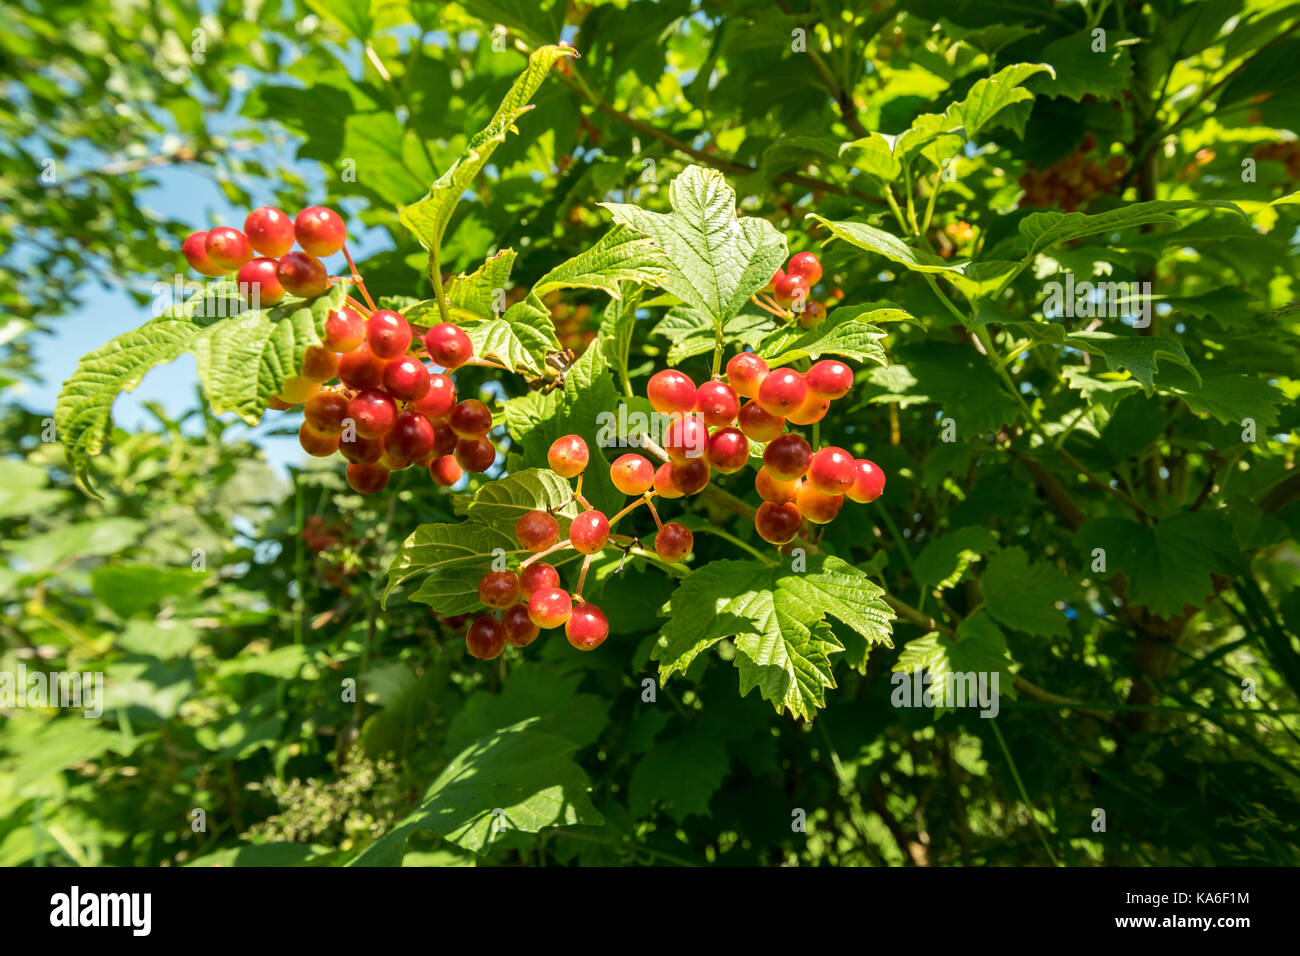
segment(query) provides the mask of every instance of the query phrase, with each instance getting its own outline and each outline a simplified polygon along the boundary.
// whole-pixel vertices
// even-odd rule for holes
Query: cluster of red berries
[[[818,256],[811,252],[799,252],[790,257],[784,269],[779,268],[762,292],[771,296],[787,318],[792,310],[801,327],[808,329],[815,327],[827,316],[826,305],[811,298],[813,288],[821,279],[823,272]]]
[[[1061,210],[1069,212],[1090,201],[1100,193],[1110,190],[1122,179],[1127,163],[1123,156],[1111,155],[1103,163],[1087,157],[1096,148],[1096,140],[1089,132],[1080,147],[1064,159],[1044,170],[1039,170],[1031,165],[1028,171],[1020,177],[1019,184],[1025,191],[1019,202],[1019,207],[1060,205]]]
[[[432,326],[420,336],[401,314],[389,309],[369,308],[349,299],[350,304],[330,312],[324,323],[322,345],[307,348],[299,374],[288,378],[270,406],[279,410],[303,404],[299,443],[310,456],[327,457],[338,451],[349,463],[345,475],[350,486],[363,495],[385,489],[392,471],[416,465],[427,469],[436,484],[451,487],[465,472],[486,472],[496,461],[496,447],[488,437],[494,421],[489,407],[477,398],[458,400],[455,380],[447,373],[473,360],[474,346],[464,331],[449,322]],[[287,293],[310,298],[326,292],[331,280],[317,256],[345,250],[346,230],[338,214],[322,207],[309,207],[292,220],[280,210],[264,207],[249,213],[244,233],[224,226],[188,237],[182,249],[193,268],[209,276],[235,270],[249,300],[273,305]],[[295,239],[307,252],[288,252]],[[251,259],[253,249],[269,258]]]

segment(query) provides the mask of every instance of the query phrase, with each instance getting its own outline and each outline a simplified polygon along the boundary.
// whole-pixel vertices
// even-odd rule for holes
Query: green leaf
[[[432,832],[478,855],[489,849],[494,838],[509,829],[530,834],[555,826],[600,825],[605,822],[589,798],[590,782],[584,770],[571,757],[577,746],[564,738],[530,729],[530,720],[499,729],[468,746],[455,757],[429,787],[416,810],[350,862],[355,866],[399,866],[408,837],[415,832]]]
[[[1221,200],[1157,200],[1133,204],[1098,214],[1047,212],[1033,213],[1020,220],[1018,227],[1019,235],[1028,243],[1027,258],[1063,242],[1095,235],[1114,232],[1147,224],[1176,224],[1179,220],[1172,213],[1177,210],[1201,208],[1228,209],[1249,220],[1244,211],[1234,203]]]
[[[716,343],[716,331],[710,318],[701,311],[685,304],[673,307],[654,328],[652,333],[669,339],[670,345],[667,360],[669,365],[675,366],[692,357],[712,350]],[[723,332],[724,342],[757,347],[777,326],[771,317],[742,313],[726,321]]]
[[[662,285],[667,279],[668,267],[663,253],[650,238],[640,235],[624,226],[615,226],[593,246],[551,270],[534,285],[532,292],[540,298],[557,289],[584,288],[602,290],[615,299],[621,298],[620,283],[627,282],[656,286]]]
[[[1079,32],[1057,39],[1043,48],[1041,55],[1044,61],[1053,65],[1055,72],[1052,78],[1036,78],[1031,85],[1040,94],[1055,97],[1065,97],[1078,103],[1088,94],[1104,99],[1119,99],[1132,85],[1133,62],[1129,50],[1117,43],[1110,43],[1103,53],[1093,50],[1093,39],[1089,33]]]
[[[945,590],[952,587],[962,578],[969,567],[997,549],[998,543],[992,531],[982,526],[966,526],[930,541],[913,562],[913,575],[923,591],[933,587]]]
[[[463,155],[435,181],[426,197],[402,210],[399,218],[429,251],[439,249],[456,205],[486,164],[497,146],[505,140],[507,133],[515,129],[514,123],[531,108],[530,101],[558,59],[577,55],[574,49],[555,45],[537,47],[530,55],[527,67],[514,83],[488,125],[471,138]]]
[[[672,214],[655,213],[627,203],[600,203],[612,213],[614,220],[652,238],[666,256],[668,273],[661,286],[686,303],[706,313],[719,328],[744,307],[752,295],[767,284],[789,255],[785,238],[765,219],[737,216],[735,193],[721,172],[692,165],[672,180],[669,192]]]
[[[48,478],[44,468],[20,459],[6,458],[0,460],[0,518],[29,516],[49,511],[61,505],[69,497],[64,491],[47,488]]]
[[[1003,634],[988,614],[980,612],[958,624],[955,638],[932,632],[907,643],[902,650],[891,672],[902,673],[929,672],[931,678],[926,690],[930,695],[938,716],[959,706],[978,707],[978,680],[981,675],[989,682],[986,686],[997,697],[1003,694],[1015,698],[1013,664]],[[953,693],[950,700],[948,691],[950,683]]]
[[[610,699],[600,695],[582,693],[578,690],[585,672],[581,670],[566,671],[561,665],[530,660],[512,668],[499,694],[472,694],[453,718],[447,730],[446,748],[450,751],[459,751],[477,739],[488,735],[496,728],[535,718],[533,730],[563,737],[578,747],[584,747],[596,741],[609,722]]]
[[[454,322],[479,321],[495,317],[499,312],[504,313],[504,294],[507,289],[516,255],[513,249],[504,249],[488,259],[471,274],[454,276],[443,288],[449,313]],[[416,306],[427,318],[423,324],[431,324],[442,321],[435,301]]]
[[[766,341],[759,353],[772,368],[806,358],[817,359],[824,355],[835,355],[860,363],[888,364],[888,358],[880,341],[887,334],[872,323],[888,321],[901,321],[912,317],[902,309],[872,309],[859,306],[837,307],[826,319],[814,328],[792,336],[785,334],[794,330],[781,329]]]
[[[1066,637],[1069,633],[1064,611],[1055,605],[1069,599],[1072,589],[1070,583],[1056,568],[1044,563],[1030,563],[1025,551],[1019,547],[1009,547],[991,557],[981,580],[982,592],[989,614],[1003,625],[1029,634]]]
[[[1279,423],[1279,408],[1287,405],[1288,399],[1282,391],[1255,375],[1225,370],[1208,371],[1199,383],[1190,375],[1177,368],[1162,371],[1154,387],[1162,394],[1178,396],[1193,411],[1199,414],[1212,416],[1223,424],[1240,424],[1249,418],[1261,427],[1271,427]]]
[[[165,598],[191,592],[206,579],[206,575],[189,569],[163,568],[144,565],[125,566],[121,565],[106,565],[97,569],[91,576],[92,592],[121,618],[127,618],[144,611],[155,610]]]
[[[1128,370],[1149,394],[1152,390],[1159,358],[1164,357],[1188,370],[1199,382],[1200,378],[1180,343],[1174,340],[1155,336],[1123,335],[1098,331],[1069,333],[1065,339],[1067,344],[1104,358],[1111,370]]]
[[[961,102],[951,105],[945,112],[945,128],[950,129],[962,128],[967,139],[971,140],[1003,110],[1016,103],[1033,99],[1033,94],[1022,86],[1026,81],[1038,73],[1047,73],[1055,77],[1055,72],[1050,65],[1043,63],[1018,63],[1006,67],[990,77],[977,81]]]
[[[462,327],[474,346],[476,355],[496,360],[512,370],[540,375],[548,352],[558,351],[560,347],[549,312],[531,293],[526,299],[510,306],[501,317],[464,323]]]
[[[645,818],[660,805],[679,824],[691,815],[708,816],[709,800],[719,788],[730,767],[730,759],[723,743],[714,733],[693,729],[676,737],[658,740],[645,756],[640,759],[632,771],[628,785],[629,810],[638,818]]]
[[[146,528],[144,523],[133,518],[115,517],[82,522],[11,543],[8,547],[9,553],[24,565],[24,574],[41,575],[54,570],[65,561],[120,554],[139,542]]]
[[[886,183],[891,183],[901,175],[901,165],[894,155],[895,138],[878,132],[872,132],[866,137],[843,144],[838,151],[841,157],[846,153],[851,153],[850,158],[854,166],[866,174]]]

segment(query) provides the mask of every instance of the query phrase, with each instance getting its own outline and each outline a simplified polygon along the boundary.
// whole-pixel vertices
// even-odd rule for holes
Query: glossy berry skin
[[[817,489],[809,482],[805,480],[799,484],[795,504],[806,520],[818,524],[827,524],[839,514],[845,496],[841,494],[827,494]]]
[[[672,460],[679,461],[700,458],[706,453],[708,442],[708,430],[701,418],[692,414],[675,416],[669,423],[664,436],[664,449]]]
[[[847,394],[852,387],[854,379],[853,372],[845,363],[834,360],[822,360],[813,364],[804,376],[809,392],[821,398],[836,400]]]
[[[340,216],[332,210],[322,206],[312,206],[300,211],[294,220],[293,227],[295,237],[300,245],[306,252],[319,257],[331,255],[341,249],[345,243],[347,236],[345,224]]]
[[[318,432],[337,435],[343,431],[343,420],[346,416],[348,401],[341,393],[334,391],[321,391],[309,398],[304,406],[304,421]]]
[[[646,394],[653,408],[662,414],[684,413],[692,411],[695,406],[697,389],[689,377],[674,369],[665,369],[655,374],[648,380]]]
[[[570,644],[578,650],[587,651],[593,650],[605,641],[609,632],[609,622],[603,611],[593,604],[584,602],[574,607],[565,625],[566,636]]]
[[[301,377],[309,381],[324,382],[334,378],[338,369],[338,357],[336,353],[322,346],[309,346],[304,352]]]
[[[734,390],[728,384],[718,381],[709,381],[700,386],[696,395],[696,410],[707,425],[715,427],[731,425],[740,411],[740,402]]]
[[[385,448],[389,455],[397,460],[412,463],[422,460],[432,451],[434,443],[434,427],[427,419],[415,412],[408,410],[399,414],[393,427],[383,439]]]
[[[429,468],[430,476],[435,483],[442,487],[451,487],[462,477],[463,469],[451,454],[435,457]]]
[[[616,488],[625,495],[640,496],[654,486],[654,466],[640,454],[629,454],[620,455],[610,467],[610,477]]]
[[[757,399],[759,405],[766,411],[775,416],[786,417],[801,406],[807,394],[807,386],[803,378],[797,371],[787,368],[781,368],[773,371],[766,377],[760,387]]]
[[[743,469],[747,463],[749,455],[749,442],[741,430],[733,427],[718,429],[709,439],[707,457],[710,466],[722,474],[733,474]]]
[[[430,328],[426,333],[424,339],[425,347],[432,361],[437,365],[449,370],[456,369],[473,357],[473,345],[466,333],[456,325],[448,323],[441,323]]]
[[[776,504],[766,501],[759,506],[755,516],[755,527],[760,536],[770,543],[780,545],[787,544],[797,536],[803,524],[803,518],[795,503]]]
[[[242,231],[230,227],[222,226],[208,231],[204,247],[208,258],[215,266],[227,272],[234,272],[246,262],[254,258],[254,250],[247,237]]]
[[[384,451],[379,460],[378,464],[392,471],[404,470],[409,467],[413,463],[403,458],[398,458],[393,456],[385,446]],[[381,444],[385,442],[385,440],[381,440]]]
[[[354,464],[367,465],[377,463],[383,454],[382,440],[366,438],[355,434],[349,438],[346,432],[340,438],[339,451],[343,457]]]
[[[537,553],[544,551],[554,545],[558,540],[558,523],[552,515],[542,510],[535,510],[525,514],[516,521],[515,535],[521,546],[530,552]]]
[[[499,657],[504,649],[506,639],[505,626],[493,616],[486,614],[475,617],[466,634],[466,646],[468,654],[480,660],[489,661]]]
[[[181,251],[191,268],[202,275],[210,277],[218,277],[226,274],[226,270],[217,265],[209,258],[206,249],[207,231],[191,233],[182,244]]]
[[[304,298],[313,298],[323,294],[329,289],[328,274],[320,260],[303,252],[294,251],[286,254],[280,259],[277,269],[277,277],[285,289],[292,295]]]
[[[286,291],[276,274],[278,263],[272,258],[254,258],[240,266],[236,274],[236,281],[245,300],[254,308],[262,308],[276,305],[285,297]]]
[[[693,546],[693,533],[683,525],[677,522],[668,522],[663,525],[656,534],[654,545],[657,555],[663,560],[671,563],[682,560],[690,553]]]
[[[815,452],[809,462],[807,477],[809,484],[824,495],[842,495],[853,486],[857,473],[855,460],[846,450],[835,446],[827,446]]]
[[[357,348],[365,340],[366,320],[360,313],[349,307],[345,306],[329,313],[324,324],[323,342],[327,348],[339,353],[349,352]]]
[[[319,391],[319,383],[299,376],[286,378],[277,397],[291,406],[303,403]]]
[[[807,301],[810,290],[810,285],[805,277],[798,275],[791,275],[787,273],[776,280],[773,295],[777,302],[782,306],[788,309],[792,307],[797,311],[801,311],[803,304]]]
[[[793,255],[787,264],[786,271],[788,275],[798,275],[805,278],[809,286],[816,285],[823,275],[822,267],[818,258],[814,253],[806,251]]]
[[[786,422],[784,417],[773,415],[765,410],[754,400],[750,400],[742,407],[738,417],[739,427],[747,437],[761,443],[766,443],[777,437],[784,429]]]
[[[673,487],[684,495],[693,495],[699,493],[708,485],[710,478],[710,467],[704,458],[668,462]]]
[[[445,422],[433,422],[434,440],[432,454],[436,457],[453,455],[457,444],[460,440]]]
[[[379,387],[382,383],[385,361],[374,356],[364,341],[359,347],[340,356],[337,373],[341,382],[350,388],[360,390]]]
[[[814,300],[806,302],[798,317],[799,327],[810,330],[820,324],[826,318],[826,307]]]
[[[517,603],[505,610],[502,616],[502,622],[506,642],[515,647],[522,648],[532,643],[540,633],[540,629],[530,618],[527,604]]]
[[[414,401],[412,407],[432,421],[440,422],[448,419],[456,404],[456,387],[453,379],[449,376],[439,373],[428,373],[427,377],[429,388],[422,397]]]
[[[812,456],[811,448],[801,436],[793,434],[781,435],[768,444],[764,454],[764,465],[773,477],[787,481],[800,478],[805,474]]]
[[[395,424],[397,417],[397,410],[393,399],[385,392],[379,389],[369,388],[360,392],[349,402],[347,417],[353,419],[358,435],[365,438],[379,438],[387,434]]]
[[[412,356],[406,355],[386,362],[383,373],[383,387],[393,398],[403,401],[414,401],[420,399],[428,392],[430,385],[430,376],[422,362]]]
[[[462,439],[458,441],[454,452],[455,460],[464,470],[476,473],[485,472],[491,468],[496,458],[496,449],[490,439],[485,438],[477,439]]]
[[[732,357],[728,362],[726,368],[727,379],[733,390],[738,396],[751,399],[757,397],[760,385],[770,371],[765,361],[753,353],[743,352]]]
[[[654,477],[654,489],[657,496],[668,499],[682,497],[683,493],[674,486],[672,480],[672,465],[668,463],[663,463],[656,469]]]
[[[488,607],[496,609],[505,609],[514,604],[519,596],[519,581],[516,573],[509,570],[495,570],[484,573],[478,585],[478,595],[481,603]]]
[[[775,478],[766,467],[761,467],[756,475],[755,488],[759,495],[766,501],[778,504],[795,501],[797,490],[796,480],[787,480]]]
[[[573,478],[584,471],[589,461],[589,452],[585,441],[577,435],[567,435],[555,440],[548,451],[548,464],[553,471],[565,478]]]
[[[293,246],[295,239],[293,222],[287,214],[275,207],[264,206],[251,211],[245,219],[244,231],[255,251],[262,256],[277,259],[289,251]]]
[[[767,284],[761,291],[770,294],[774,292],[777,281],[786,275],[785,270],[779,267]]]
[[[395,359],[405,354],[409,348],[413,337],[412,331],[405,318],[393,310],[382,309],[374,312],[367,322],[366,333],[367,341],[373,353],[378,357],[384,359]]]
[[[853,485],[845,491],[846,497],[855,502],[862,503],[868,503],[877,499],[883,492],[885,485],[885,476],[878,466],[866,459],[859,459],[854,462],[855,470],[855,479]]]
[[[390,476],[390,470],[379,464],[364,464],[350,463],[346,469],[346,479],[349,485],[360,494],[372,494],[381,491],[387,486]]]
[[[530,618],[539,628],[549,629],[561,626],[567,622],[573,609],[572,602],[569,594],[560,588],[543,586],[536,589],[528,599],[528,609]]]
[[[602,512],[593,509],[583,512],[573,519],[570,528],[569,539],[575,550],[583,554],[594,554],[602,550],[608,541],[610,531],[608,519]]]
[[[449,425],[459,438],[470,440],[484,438],[490,430],[492,425],[491,411],[485,403],[476,399],[467,399],[457,404],[452,410],[448,420]]]
[[[330,434],[316,430],[305,420],[300,427],[299,434],[300,446],[310,455],[317,457],[327,457],[337,451],[339,447],[339,434]]]
[[[792,424],[802,426],[810,425],[824,418],[830,408],[830,400],[818,397],[809,393],[799,408],[789,414],[787,421]]]
[[[519,572],[521,594],[525,600],[530,599],[535,592],[543,588],[560,588],[560,577],[554,567],[544,562],[539,561],[525,567]]]

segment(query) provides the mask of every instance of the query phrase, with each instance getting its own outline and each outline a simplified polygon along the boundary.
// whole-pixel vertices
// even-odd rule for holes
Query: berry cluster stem
[[[342,250],[356,285],[372,312],[377,308],[365,285],[364,281],[360,275],[345,243],[342,248]]]

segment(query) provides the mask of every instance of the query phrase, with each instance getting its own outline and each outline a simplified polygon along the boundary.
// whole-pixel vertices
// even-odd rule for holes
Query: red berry
[[[405,459],[394,457],[385,446],[384,452],[381,455],[378,464],[392,471],[402,470],[410,466],[413,463]],[[381,444],[384,444],[385,440],[381,439]]]
[[[812,454],[811,449],[806,440],[796,434],[787,434],[778,437],[767,445],[763,456],[764,465],[773,477],[784,480],[793,480],[802,477],[807,470]]]
[[[625,495],[634,496],[642,495],[654,485],[654,466],[642,455],[629,453],[619,456],[610,467],[610,477],[616,488]]]
[[[797,536],[802,526],[803,518],[795,503],[776,504],[765,500],[758,508],[755,517],[755,527],[761,537],[770,543],[780,545],[788,543]]]
[[[412,331],[405,318],[393,310],[383,309],[374,312],[367,323],[366,336],[371,349],[377,357],[385,359],[394,359],[406,353],[412,341]]]
[[[395,424],[397,416],[396,406],[392,398],[384,391],[374,388],[369,388],[360,392],[348,403],[347,416],[355,422],[357,434],[366,438],[379,438],[387,434]]]
[[[327,348],[340,353],[350,352],[360,346],[365,339],[365,318],[354,309],[345,306],[329,313],[324,324],[323,342]]]
[[[820,302],[809,300],[805,305],[798,317],[799,327],[810,330],[820,324],[826,318],[826,308]]]
[[[739,427],[747,437],[761,443],[766,443],[780,435],[785,426],[785,418],[768,413],[755,400],[750,400],[742,407],[738,416]]]
[[[825,495],[842,495],[853,486],[857,474],[856,463],[850,454],[840,447],[827,446],[815,452],[810,459],[807,474],[808,481],[813,488]]]
[[[701,491],[709,484],[710,472],[709,466],[704,458],[690,459],[670,462],[669,466],[672,485],[683,495],[693,495]]]
[[[414,401],[411,407],[435,422],[440,422],[448,418],[456,405],[456,387],[452,377],[439,373],[429,373],[427,377],[429,387],[424,396]]]
[[[471,440],[485,437],[491,429],[492,423],[491,411],[485,403],[476,399],[466,399],[453,408],[449,417],[449,425],[459,438]]]
[[[747,398],[755,398],[763,381],[769,373],[769,368],[763,359],[751,352],[742,352],[732,357],[727,364],[726,372],[729,383],[737,395]]]
[[[224,275],[227,271],[214,263],[209,257],[205,247],[208,235],[207,230],[190,234],[182,244],[181,251],[191,267],[200,274],[210,277],[218,277]]]
[[[711,467],[723,474],[733,474],[743,469],[748,461],[749,453],[749,440],[738,428],[730,427],[717,430],[710,437],[708,445],[708,460]]]
[[[593,509],[583,512],[573,519],[570,528],[569,539],[575,550],[583,554],[594,554],[603,549],[608,541],[610,531],[608,519],[602,512]]]
[[[476,617],[470,625],[466,635],[466,647],[469,654],[474,657],[486,661],[495,659],[503,652],[506,638],[504,625],[494,617],[487,613]]]
[[[852,387],[854,378],[852,370],[845,364],[836,360],[822,360],[813,364],[804,377],[809,392],[821,398],[834,400],[844,397]]]
[[[399,414],[392,428],[383,439],[386,452],[396,460],[408,462],[416,462],[422,460],[432,451],[435,439],[433,426],[426,418],[414,411],[408,410]]]
[[[519,595],[519,581],[516,573],[509,570],[495,570],[485,573],[481,578],[478,585],[478,598],[485,606],[496,609],[505,609],[514,604]]]
[[[461,366],[471,358],[474,352],[472,342],[463,330],[453,324],[441,323],[430,328],[426,333],[424,339],[425,348],[434,363],[448,370],[452,370]]]
[[[278,263],[272,258],[254,258],[239,267],[235,278],[241,294],[252,308],[259,309],[275,305],[285,297],[286,291],[276,275]]]
[[[356,434],[350,436],[345,432],[340,439],[339,450],[343,457],[354,464],[363,465],[369,465],[378,462],[383,454],[383,445],[381,439],[366,438]]]
[[[773,371],[765,378],[759,390],[757,401],[763,409],[773,415],[785,417],[800,407],[807,395],[807,386],[800,374],[793,369],[781,368]]]
[[[693,546],[693,534],[688,528],[677,522],[670,522],[663,525],[656,534],[654,544],[657,555],[663,560],[669,562],[676,562],[685,558],[690,552]]]
[[[343,420],[346,416],[348,401],[339,391],[319,391],[304,404],[304,421],[318,432],[337,435],[343,431]]]
[[[777,281],[784,277],[786,273],[784,269],[778,268],[766,286],[761,291],[769,294],[774,292]]]
[[[579,436],[571,434],[557,439],[548,449],[548,462],[551,469],[563,478],[573,478],[584,471],[589,461],[589,452],[585,441]]]
[[[304,298],[313,298],[325,293],[329,286],[327,271],[319,259],[301,252],[294,251],[286,254],[280,259],[277,269],[277,277],[285,289],[292,295]]]
[[[305,420],[300,427],[299,434],[300,446],[310,455],[317,457],[327,457],[337,451],[339,447],[339,434],[331,434],[316,430]]]
[[[709,381],[699,387],[696,398],[696,409],[708,426],[727,426],[734,422],[739,412],[740,404],[736,394],[728,384],[718,381]]]
[[[252,210],[245,219],[244,230],[253,248],[261,255],[272,258],[279,258],[291,249],[295,240],[293,222],[285,213],[274,207],[265,206]]]
[[[696,387],[689,377],[674,369],[666,369],[652,375],[647,385],[647,396],[653,408],[660,413],[666,414],[690,412],[695,408]]]
[[[448,425],[444,422],[434,422],[434,444],[431,453],[436,457],[453,455],[459,439]]]
[[[668,499],[682,497],[683,493],[674,486],[672,480],[672,467],[670,463],[663,463],[656,469],[654,477],[654,489],[657,496]]]
[[[845,497],[841,494],[827,494],[819,490],[807,481],[799,482],[796,498],[796,505],[800,513],[809,521],[819,524],[829,523],[840,511]]]
[[[396,400],[409,401],[418,400],[428,392],[430,385],[430,375],[424,364],[414,357],[407,355],[386,362],[383,373],[383,386]]]
[[[349,485],[360,494],[367,494],[376,493],[382,490],[387,486],[391,470],[379,464],[366,464],[350,463],[346,469],[346,479]]]
[[[527,604],[517,603],[504,611],[502,618],[502,623],[506,642],[515,647],[525,647],[532,643],[540,633],[540,629],[530,618]]]
[[[221,226],[210,230],[205,241],[205,251],[209,260],[217,267],[227,272],[232,272],[254,257],[254,252],[246,234],[231,227]]]
[[[569,593],[557,587],[542,586],[534,590],[528,601],[529,618],[540,628],[547,629],[559,627],[568,621],[573,608]]]
[[[805,277],[809,286],[816,285],[822,275],[822,267],[817,257],[814,253],[806,251],[794,254],[790,259],[786,268],[787,274]]]
[[[755,488],[759,495],[766,501],[778,504],[795,501],[797,489],[796,480],[776,479],[766,467],[760,467],[755,480]]]
[[[697,459],[704,455],[708,444],[708,431],[703,421],[696,415],[688,415],[674,414],[665,432],[664,441],[664,449],[673,460]]]
[[[434,459],[429,466],[429,470],[431,477],[435,483],[442,487],[449,487],[455,484],[462,476],[463,470],[452,455],[444,455]]]
[[[874,462],[864,459],[854,461],[855,469],[855,479],[853,485],[845,491],[845,495],[851,500],[860,503],[867,503],[875,500],[883,493],[885,482],[885,475]]]
[[[337,372],[339,359],[336,353],[322,346],[308,346],[304,351],[303,360],[300,377],[306,380],[320,383],[333,379]]]
[[[332,210],[322,206],[312,206],[303,210],[295,217],[293,225],[294,234],[300,246],[310,254],[321,257],[328,256],[340,250],[345,243],[347,236],[345,224],[340,216]]]
[[[787,421],[792,424],[802,426],[810,425],[824,418],[830,408],[830,400],[817,397],[809,393],[800,406],[789,414]]]
[[[565,625],[566,636],[572,646],[579,650],[588,651],[593,650],[604,642],[609,632],[609,625],[607,617],[597,606],[589,603],[582,603],[574,607]]]
[[[777,278],[774,287],[773,296],[779,304],[786,308],[793,308],[795,312],[802,311],[803,305],[807,300],[810,290],[810,284],[804,276],[787,274]]]
[[[290,406],[301,404],[318,392],[320,387],[318,382],[309,380],[298,376],[293,376],[285,379],[279,392],[274,396]]]
[[[485,472],[492,467],[496,458],[496,450],[491,440],[487,438],[463,439],[458,441],[454,452],[455,460],[464,470],[477,473]]]
[[[340,356],[337,374],[341,382],[350,388],[361,390],[379,387],[382,383],[386,361],[375,356],[366,343],[362,342],[357,348]]]
[[[515,534],[521,546],[533,553],[542,552],[554,545],[558,540],[558,523],[552,515],[544,511],[534,510],[525,514],[516,521]]]
[[[544,562],[536,562],[523,568],[519,573],[521,593],[525,599],[530,599],[535,592],[543,588],[558,588],[560,584],[560,577],[553,566]]]

